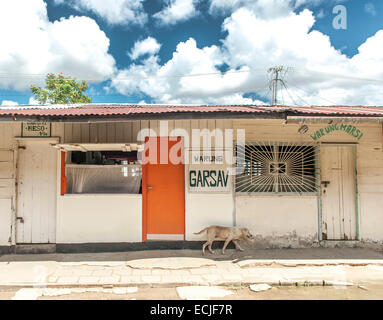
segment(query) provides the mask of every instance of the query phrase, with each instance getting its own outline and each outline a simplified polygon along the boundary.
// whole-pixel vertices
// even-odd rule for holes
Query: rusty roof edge
[[[360,116],[362,115],[344,116],[335,115],[333,116],[325,115],[319,116],[300,115],[296,116],[287,116],[287,120],[296,121],[328,121],[330,120],[335,121],[333,120],[340,121],[368,121],[379,122],[383,122],[383,115],[372,116],[370,115]]]
[[[352,105],[322,105],[300,106],[269,105],[265,104],[258,104],[260,105],[252,104],[198,104],[148,104],[126,103],[89,103],[87,104],[57,104],[35,105],[25,105],[1,106],[1,109],[11,109],[15,110],[20,109],[56,109],[87,107],[107,108],[126,107],[133,107],[137,108],[146,107],[211,107],[240,107],[263,108],[320,108],[383,108],[383,106]]]
[[[0,122],[21,122],[23,121],[36,122],[42,121],[51,122],[110,122],[136,120],[170,120],[177,119],[181,120],[196,119],[285,119],[285,114],[279,113],[269,113],[263,112],[257,113],[253,112],[224,112],[181,112],[159,113],[140,113],[120,114],[98,115],[21,115],[0,115]]]
[[[365,118],[363,119],[383,117],[383,107],[357,106],[343,106],[291,107],[287,106],[223,105],[161,105],[167,109],[153,107],[159,105],[115,104],[85,104],[83,105],[71,105],[79,108],[54,108],[45,106],[33,108],[0,108],[0,121],[37,121],[41,120],[50,121],[63,121],[67,122],[80,121],[97,121],[105,121],[118,118],[122,121],[132,119],[178,119],[186,118],[191,119],[196,118],[200,119],[205,118],[250,118],[254,119],[259,118],[287,118],[292,116],[311,117],[318,119],[329,118]],[[99,110],[105,110],[105,113],[99,112]],[[136,108],[142,109],[136,112]]]

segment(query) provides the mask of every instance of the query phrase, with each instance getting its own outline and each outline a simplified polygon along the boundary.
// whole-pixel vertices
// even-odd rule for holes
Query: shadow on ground
[[[40,254],[18,254],[4,255],[0,256],[0,262],[17,261],[46,261],[69,262],[94,261],[127,261],[139,259],[178,257],[190,257],[211,259],[217,261],[238,261],[250,259],[257,259],[261,260],[268,259],[298,260],[313,259],[383,259],[383,251],[366,248],[317,248],[295,249],[248,249],[243,252],[237,251],[233,249],[227,249],[224,256],[221,252],[222,244],[217,242],[212,246],[216,254],[211,254],[207,252],[204,256],[201,250],[182,249],[180,250],[169,250],[165,249],[159,250],[130,251],[118,252],[77,253],[62,253]]]

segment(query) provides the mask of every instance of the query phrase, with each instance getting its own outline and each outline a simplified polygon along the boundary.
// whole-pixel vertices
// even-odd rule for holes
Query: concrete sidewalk
[[[185,250],[180,251],[176,250],[152,253],[147,251],[143,253],[136,252],[89,254],[15,255],[0,256],[0,286],[7,287],[37,287],[41,286],[61,288],[70,287],[89,287],[168,286],[202,285],[231,285],[236,286],[263,283],[276,286],[283,285],[358,285],[373,282],[383,283],[383,256],[381,252],[356,249],[348,252],[343,248],[339,248],[337,255],[341,257],[337,259],[307,259],[306,256],[321,256],[325,251],[296,251],[292,249],[284,250],[290,253],[289,257],[296,257],[296,259],[255,259],[252,255],[242,256],[234,250],[229,250],[226,256],[218,255],[210,255],[202,256],[200,252],[194,251],[190,253]],[[272,255],[272,249],[265,255]]]
[[[78,253],[61,253],[39,254],[14,254],[0,255],[0,262],[25,261],[45,261],[68,262],[99,261],[128,261],[140,259],[157,258],[182,257],[207,258],[216,261],[239,261],[252,259],[263,260],[326,260],[330,259],[341,260],[358,260],[362,259],[367,260],[383,259],[383,248],[380,250],[368,248],[352,248],[348,247],[334,248],[316,247],[318,248],[290,249],[255,249],[244,246],[245,250],[244,252],[237,251],[233,249],[227,249],[225,255],[222,255],[220,251],[223,245],[217,243],[212,247],[217,253],[213,255],[208,252],[203,256],[201,250],[182,249],[184,250],[167,250],[169,249],[114,252]]]

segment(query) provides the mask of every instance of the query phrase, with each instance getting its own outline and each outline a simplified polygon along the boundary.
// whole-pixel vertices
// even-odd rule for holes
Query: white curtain
[[[99,193],[110,194],[139,194],[142,176],[141,165],[106,165],[102,166],[98,165],[71,165],[66,168],[68,193],[101,194]]]

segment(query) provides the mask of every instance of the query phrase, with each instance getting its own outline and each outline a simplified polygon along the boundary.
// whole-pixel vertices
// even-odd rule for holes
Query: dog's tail
[[[205,228],[199,232],[193,234],[198,235],[202,233],[208,229],[208,228],[209,227]]]

